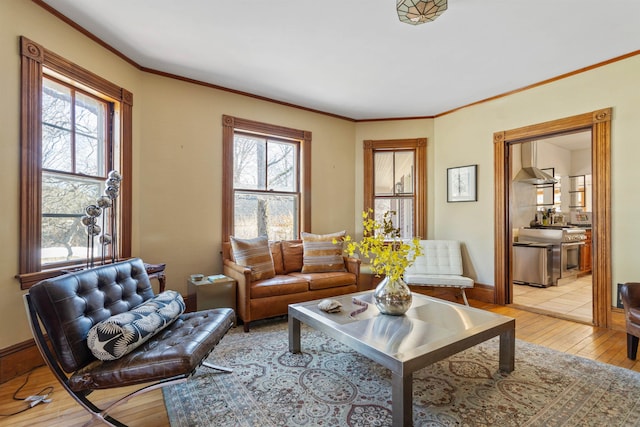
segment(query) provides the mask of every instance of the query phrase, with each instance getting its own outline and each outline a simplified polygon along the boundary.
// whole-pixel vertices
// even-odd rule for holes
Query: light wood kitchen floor
[[[513,284],[513,306],[532,309],[540,313],[547,314],[590,324],[592,323],[592,276],[588,275],[579,278],[571,282],[545,288],[534,287],[526,285]]]

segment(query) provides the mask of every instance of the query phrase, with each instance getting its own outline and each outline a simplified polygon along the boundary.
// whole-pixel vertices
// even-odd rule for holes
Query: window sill
[[[27,290],[36,283],[40,281],[56,277],[71,271],[77,271],[85,269],[87,264],[82,263],[80,264],[76,264],[61,266],[37,272],[18,274],[14,277],[20,282],[20,290]],[[111,264],[110,259],[104,263],[107,264]],[[96,267],[103,264],[95,263]],[[128,258],[123,258],[118,261],[123,261]]]

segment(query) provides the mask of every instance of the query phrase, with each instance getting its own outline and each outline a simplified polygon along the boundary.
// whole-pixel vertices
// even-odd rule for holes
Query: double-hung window
[[[271,240],[298,239],[300,231],[305,231],[309,223],[310,208],[308,192],[309,184],[309,171],[308,156],[311,133],[242,119],[223,116],[224,159],[223,166],[226,186],[223,190],[223,235],[226,240],[231,235],[242,238],[251,238],[259,236],[266,236]]]
[[[400,229],[401,238],[426,237],[426,138],[415,139],[364,141],[364,162],[365,178],[364,182],[365,210],[372,209],[377,220],[381,222],[386,212],[391,211],[396,214],[391,217],[395,227]]]
[[[111,154],[113,145],[111,132],[114,104],[44,74],[42,96],[42,180],[41,203],[42,212],[40,261],[42,266],[86,260],[87,256],[88,241],[97,237],[88,235],[86,228],[80,221],[86,215],[85,208],[94,203],[104,192],[108,171],[115,168]],[[102,255],[103,248],[110,257],[111,246],[96,244],[94,256]],[[101,232],[113,235],[110,223],[103,223]]]
[[[21,43],[22,76],[21,81],[21,189],[19,279],[23,290],[39,280],[57,275],[63,270],[84,266],[89,261],[111,258],[129,257],[131,252],[131,187],[132,93],[64,59],[22,36]],[[117,235],[116,245],[101,245],[98,235],[90,236],[82,218],[87,215],[86,207],[97,203],[97,199],[104,195],[108,172],[118,169],[122,179],[112,212],[119,213],[114,221],[105,222],[105,215],[97,218],[97,225],[102,229],[100,235]]]

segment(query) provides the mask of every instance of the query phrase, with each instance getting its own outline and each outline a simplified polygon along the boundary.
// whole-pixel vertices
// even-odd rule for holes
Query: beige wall
[[[168,287],[186,293],[186,277],[193,272],[212,273],[220,272],[221,116],[226,114],[312,132],[312,231],[322,233],[343,229],[358,234],[362,207],[362,140],[428,137],[427,162],[428,238],[463,240],[467,252],[466,269],[480,283],[493,285],[493,132],[613,106],[612,165],[613,283],[640,279],[640,267],[635,258],[634,243],[640,239],[636,210],[640,208],[640,194],[637,190],[640,124],[638,119],[640,60],[638,56],[547,85],[471,107],[434,119],[355,123],[141,72],[86,38],[33,3],[22,0],[0,1],[0,94],[0,219],[0,286],[4,292],[0,302],[0,350],[30,338],[22,304],[22,293],[14,276],[18,270],[19,196],[19,104],[20,68],[18,38],[21,34],[134,93],[134,169],[133,184],[134,254],[150,262],[167,262]],[[446,203],[446,168],[478,163],[478,203]]]
[[[186,278],[193,273],[212,274],[222,272],[220,252],[221,244],[222,114],[229,115],[308,131],[312,131],[312,232],[325,233],[346,229],[349,233],[354,233],[354,190],[353,167],[355,160],[352,145],[354,134],[354,123],[308,112],[154,75],[146,74],[141,92],[144,102],[141,125],[144,130],[139,175],[141,190],[139,195],[140,221],[138,225],[140,233],[140,254],[148,262],[167,262],[168,285],[186,294]]]

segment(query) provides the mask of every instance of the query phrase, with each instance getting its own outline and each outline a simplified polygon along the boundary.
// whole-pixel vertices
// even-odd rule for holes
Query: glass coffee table
[[[490,312],[414,293],[411,308],[402,316],[381,315],[373,301],[373,292],[368,291],[331,298],[343,304],[340,312],[328,313],[318,309],[319,300],[288,305],[288,320],[289,350],[295,354],[301,351],[300,329],[302,323],[324,333],[392,371],[392,417],[394,426],[412,426],[412,388],[413,372],[496,336],[500,336],[499,353],[499,370],[511,373],[514,369],[515,347],[515,319]]]

